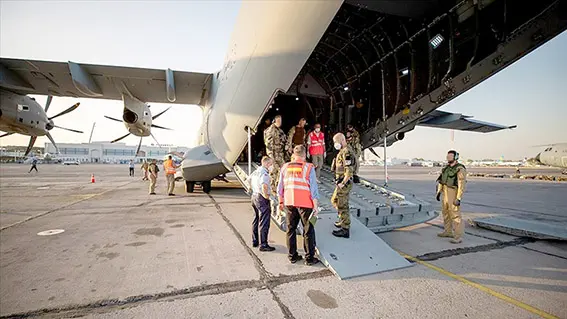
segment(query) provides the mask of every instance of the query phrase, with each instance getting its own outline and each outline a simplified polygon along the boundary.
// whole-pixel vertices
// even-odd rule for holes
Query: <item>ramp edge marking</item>
[[[409,260],[424,266],[463,283],[487,293],[495,297],[514,305],[539,316],[546,319],[559,319],[559,317],[555,316],[544,311],[524,303],[518,300],[498,292],[478,283],[474,282],[456,274],[450,272],[444,269],[406,254],[398,251],[403,257]]]

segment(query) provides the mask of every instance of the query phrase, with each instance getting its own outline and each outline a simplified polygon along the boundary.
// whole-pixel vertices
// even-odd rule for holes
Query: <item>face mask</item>
[[[315,128],[315,132],[319,133],[320,132],[320,128]]]
[[[335,143],[334,146],[336,150],[340,150],[342,147],[343,146],[339,143]]]

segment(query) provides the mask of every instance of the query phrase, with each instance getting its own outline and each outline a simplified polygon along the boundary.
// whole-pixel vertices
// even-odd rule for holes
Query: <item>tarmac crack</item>
[[[241,291],[247,289],[268,289],[272,295],[273,299],[279,304],[286,318],[294,318],[289,309],[281,301],[272,289],[278,286],[293,282],[320,278],[333,275],[326,269],[325,270],[295,275],[282,275],[264,280],[252,280],[236,281],[206,285],[197,286],[165,292],[153,294],[146,294],[131,296],[121,299],[116,298],[110,299],[105,299],[85,304],[76,304],[50,308],[44,308],[27,312],[17,313],[0,316],[0,318],[27,318],[39,316],[46,317],[78,317],[93,313],[107,313],[112,311],[135,307],[148,302],[155,302],[188,299],[204,296],[218,295]]]
[[[260,274],[260,279],[265,285],[272,295],[273,300],[276,302],[283,314],[285,319],[295,319],[292,312],[289,309],[281,300],[274,290],[277,285],[274,286],[273,275],[266,270],[262,262],[259,258],[246,243],[246,242],[242,236],[223,212],[222,208],[218,202],[209,194],[208,195],[209,197],[214,204],[216,208],[218,213],[232,231],[241,244],[253,260],[256,268]]]
[[[528,243],[535,242],[534,239],[522,237],[509,241],[504,242],[502,241],[494,243],[476,246],[472,247],[468,247],[445,250],[437,252],[428,253],[414,257],[423,261],[432,261],[444,258],[460,255],[472,253],[489,251],[493,250],[522,245]]]

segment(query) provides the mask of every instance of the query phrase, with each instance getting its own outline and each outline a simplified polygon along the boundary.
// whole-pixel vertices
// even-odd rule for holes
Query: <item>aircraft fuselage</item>
[[[563,168],[567,168],[567,143],[563,143],[561,144],[556,144],[552,146],[547,148],[536,156],[536,160],[546,165],[554,167]]]
[[[53,122],[49,120],[42,106],[31,97],[15,94],[11,92],[2,90],[0,96],[0,130],[9,133],[15,133],[30,136],[43,136],[47,134],[50,126],[53,127]]]

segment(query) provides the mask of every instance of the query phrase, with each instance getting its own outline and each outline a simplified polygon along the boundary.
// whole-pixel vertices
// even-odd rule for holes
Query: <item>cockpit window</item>
[[[18,112],[27,111],[29,111],[29,106],[25,105],[18,104]]]
[[[552,149],[552,147],[548,148],[547,148],[543,151],[545,152],[553,150]]]

